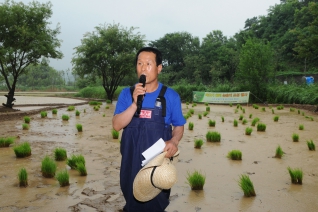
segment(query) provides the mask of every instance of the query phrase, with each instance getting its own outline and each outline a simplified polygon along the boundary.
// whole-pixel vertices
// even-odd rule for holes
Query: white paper
[[[143,166],[147,164],[148,162],[161,153],[162,153],[165,147],[165,143],[163,139],[161,137],[159,140],[146,150],[141,154],[144,156],[145,160],[143,160],[141,165]]]

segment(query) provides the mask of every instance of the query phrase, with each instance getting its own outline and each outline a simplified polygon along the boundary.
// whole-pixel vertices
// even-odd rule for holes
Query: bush
[[[19,145],[14,147],[14,151],[15,153],[17,158],[22,158],[27,157],[31,155],[31,148],[29,143],[27,142],[25,142]]]
[[[41,166],[42,175],[47,178],[51,178],[55,176],[55,171],[56,173],[57,166],[54,160],[49,157],[50,156],[45,156],[45,157],[42,161],[42,168]]]
[[[192,172],[194,173],[189,173],[188,171],[187,179],[186,177],[188,183],[190,186],[192,190],[203,190],[203,189],[205,182],[206,177],[204,175],[197,171]]]
[[[0,138],[0,148],[3,147],[8,147],[12,144],[14,143],[15,139],[14,137],[8,137],[6,138]]]

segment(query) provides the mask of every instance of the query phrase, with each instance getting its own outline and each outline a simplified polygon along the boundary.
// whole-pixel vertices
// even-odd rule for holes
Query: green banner
[[[249,91],[245,92],[205,92],[193,91],[193,102],[215,103],[248,103],[249,99]]]

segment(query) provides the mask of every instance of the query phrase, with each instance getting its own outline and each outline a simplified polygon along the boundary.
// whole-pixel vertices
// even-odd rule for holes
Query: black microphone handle
[[[142,102],[143,98],[144,95],[138,95],[137,100],[137,114],[139,115],[141,111],[142,106]],[[139,79],[139,83],[142,83],[143,84],[142,87],[145,87],[146,77],[145,75],[141,75]]]

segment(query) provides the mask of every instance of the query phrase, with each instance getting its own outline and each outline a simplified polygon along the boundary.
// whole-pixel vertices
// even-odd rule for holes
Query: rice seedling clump
[[[31,155],[31,148],[29,143],[27,142],[25,142],[21,144],[14,147],[14,151],[15,153],[17,158],[22,158],[27,157]]]
[[[48,156],[44,156],[46,157],[42,160],[41,172],[42,170],[42,175],[47,178],[51,178],[55,176],[55,174],[57,167],[56,162]]]
[[[189,173],[188,171],[187,179],[186,177],[187,181],[187,182],[190,186],[192,190],[203,190],[203,189],[205,182],[206,177],[201,173],[198,171],[194,171],[193,173]]]

